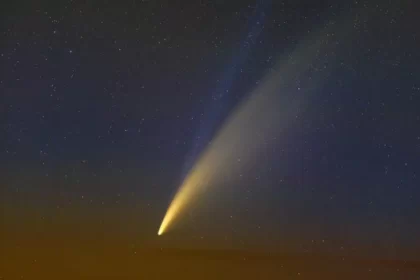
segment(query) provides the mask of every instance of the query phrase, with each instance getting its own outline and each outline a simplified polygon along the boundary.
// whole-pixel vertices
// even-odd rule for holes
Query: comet
[[[299,44],[291,54],[280,59],[275,69],[270,69],[262,80],[232,112],[185,177],[169,206],[158,230],[159,237],[170,229],[186,214],[188,209],[202,197],[209,188],[226,185],[239,179],[237,175],[244,170],[252,171],[251,167],[256,161],[261,160],[262,155],[269,150],[273,140],[281,141],[287,128],[292,125],[296,117],[310,99],[310,93],[320,86],[333,66],[318,72],[313,70],[315,68],[319,69],[322,56],[331,51],[331,46],[326,39],[329,27],[308,37]],[[296,79],[309,73],[311,77],[311,83],[302,90],[296,85]]]

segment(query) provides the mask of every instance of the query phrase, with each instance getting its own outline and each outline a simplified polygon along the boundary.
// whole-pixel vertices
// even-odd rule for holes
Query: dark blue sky
[[[172,196],[186,172],[229,113],[277,62],[278,58],[286,56],[311,32],[323,29],[327,24],[344,25],[325,35],[326,44],[332,46],[331,51],[312,62],[317,71],[326,74],[322,84],[314,85],[309,72],[293,78],[296,90],[308,90],[308,104],[299,112],[282,141],[276,144],[265,162],[256,162],[243,185],[229,186],[225,194],[211,200],[215,222],[202,223],[199,208],[182,239],[169,240],[168,244],[200,244],[201,236],[220,246],[258,247],[259,241],[272,248],[296,250],[359,251],[394,257],[413,256],[414,248],[419,248],[420,223],[417,215],[420,211],[420,117],[419,22],[415,5],[409,1],[260,1],[202,1],[180,4],[176,1],[135,1],[93,5],[82,1],[58,1],[53,3],[36,1],[21,5],[16,2],[2,9],[0,75],[0,187],[6,216],[12,219],[17,204],[46,210],[52,216],[59,205],[83,204],[88,213],[91,206],[84,202],[87,198],[112,213],[116,202],[123,210],[140,205],[151,212],[134,214],[144,227],[144,240],[154,234]]]

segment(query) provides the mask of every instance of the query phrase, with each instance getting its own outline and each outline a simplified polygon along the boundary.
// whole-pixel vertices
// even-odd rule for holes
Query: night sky
[[[44,246],[54,247],[64,240],[72,246],[97,242],[126,247],[125,256],[144,248],[169,248],[232,249],[297,253],[316,253],[397,259],[417,259],[420,248],[420,62],[420,22],[415,1],[381,1],[247,1],[80,1],[10,1],[1,6],[0,81],[0,194],[4,246],[15,252],[25,252],[25,245],[43,241]],[[262,160],[250,162],[242,180],[207,194],[173,231],[161,237],[156,234],[166,210],[184,177],[236,106],[282,61],[314,38],[322,41],[324,49],[306,62],[307,71],[288,77],[289,94],[298,94],[305,102],[295,113],[280,137],[271,141]]]

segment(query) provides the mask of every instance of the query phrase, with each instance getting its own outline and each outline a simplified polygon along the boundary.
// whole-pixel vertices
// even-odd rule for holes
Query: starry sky
[[[293,252],[310,252],[406,259],[415,258],[420,246],[420,187],[420,40],[418,6],[411,1],[305,1],[206,1],[73,1],[14,1],[1,6],[0,83],[0,192],[3,234],[9,237],[8,246],[17,246],[37,236],[52,240],[103,240],[110,244],[122,239],[130,249],[143,247],[164,248],[231,248]],[[309,35],[319,32],[326,49],[307,62],[308,71],[289,77],[290,91],[300,95],[307,102],[296,113],[282,137],[271,146],[265,161],[254,162],[242,181],[212,194],[184,220],[184,224],[166,236],[157,237],[156,232],[171,200],[183,178],[232,111],[282,58],[290,56],[297,47],[304,46]]]

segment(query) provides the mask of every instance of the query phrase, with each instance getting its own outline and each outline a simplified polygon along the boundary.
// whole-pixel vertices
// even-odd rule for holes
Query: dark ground
[[[141,249],[137,250],[114,242],[108,245],[100,242],[91,241],[71,240],[64,242],[60,240],[28,240],[17,243],[7,243],[7,239],[2,244],[2,248],[0,256],[0,279],[169,279],[303,279],[403,279],[420,279],[420,266],[419,262],[399,261],[387,261],[341,257],[310,256],[304,255],[280,255],[235,251],[190,250],[172,249]]]

